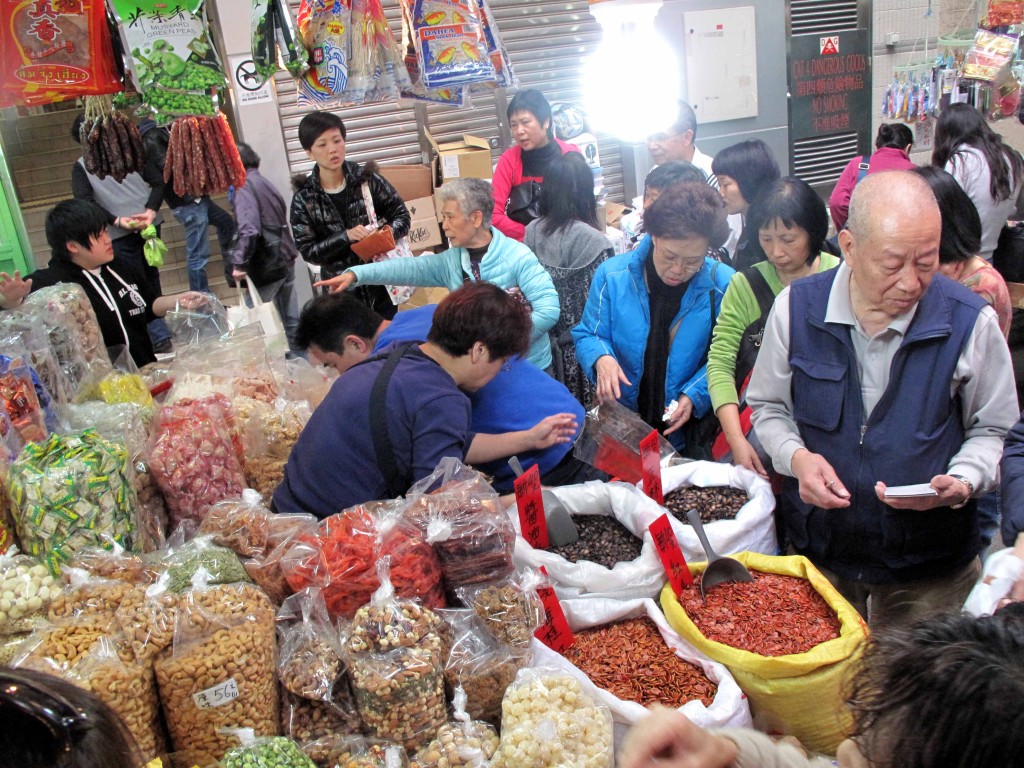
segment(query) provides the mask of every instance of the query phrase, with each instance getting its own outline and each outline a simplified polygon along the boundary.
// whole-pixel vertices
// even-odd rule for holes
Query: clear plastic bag
[[[284,476],[285,468],[292,449],[310,417],[311,413],[307,403],[292,403],[279,398],[271,405],[249,398],[236,398],[232,404],[237,423],[241,425],[241,440],[243,447],[243,462],[247,484],[265,498],[270,499]]]
[[[273,514],[269,522],[269,537],[264,551],[246,560],[243,565],[250,577],[268,596],[275,605],[280,605],[292,591],[281,567],[282,558],[289,550],[294,540],[304,534],[312,534],[317,524],[317,519],[311,514]]]
[[[513,571],[514,527],[497,494],[480,473],[464,465],[455,458],[444,458],[434,472],[412,486],[407,494],[409,501],[405,514],[416,526],[438,555],[449,593],[462,585],[494,581],[510,575]]]
[[[538,575],[527,573],[487,584],[470,585],[456,590],[461,603],[474,610],[486,628],[498,641],[520,651],[527,649],[536,630],[544,621],[544,609],[536,590],[543,583]]]
[[[116,612],[125,596],[131,590],[131,585],[124,581],[99,577],[83,569],[67,567],[63,574],[68,583],[64,589],[54,596],[47,610],[47,616],[51,622],[57,622],[84,617],[93,617],[107,624],[115,620]]]
[[[165,319],[175,344],[182,347],[197,345],[221,337],[230,330],[227,318],[227,309],[213,294],[206,294],[204,302],[199,306],[186,308],[177,303],[174,309],[166,313]]]
[[[406,751],[403,747],[387,740],[371,738],[358,735],[331,734],[303,745],[303,750],[311,757],[318,768],[406,768],[410,765]]]
[[[196,538],[167,552],[162,558],[161,563],[165,571],[162,583],[169,592],[182,593],[191,589],[196,578],[200,573],[205,585],[231,584],[251,581],[242,563],[235,552],[228,548],[214,545],[206,536]]]
[[[325,369],[314,366],[303,358],[286,359],[280,358],[272,361],[271,366],[281,397],[290,402],[307,402],[311,411],[316,409],[327,395],[336,378],[328,375]]]
[[[159,576],[159,571],[145,562],[137,555],[129,552],[118,546],[109,550],[97,547],[86,547],[76,553],[70,564],[73,568],[86,571],[99,578],[123,581],[132,584],[148,585],[154,583]]]
[[[367,603],[380,585],[375,565],[384,555],[391,557],[391,578],[398,595],[403,598],[418,598],[429,608],[445,607],[441,568],[436,555],[412,524],[401,518],[398,503],[379,503],[355,506],[321,521],[315,532],[298,537],[281,559],[281,568],[292,590],[298,591],[309,586],[321,586],[331,618],[351,618],[359,608]]]
[[[157,583],[153,585],[136,585],[126,593],[115,613],[115,620],[130,643],[134,656],[141,662],[153,659],[159,652],[170,646],[174,638],[174,629],[180,598],[178,594],[167,591],[164,584]]]
[[[456,687],[453,698],[454,721],[442,726],[433,740],[416,754],[414,761],[417,768],[487,768],[499,744],[498,734],[493,726],[487,723],[473,721],[466,708],[466,694],[461,687]]]
[[[37,559],[16,553],[0,556],[0,636],[31,630],[36,622],[46,616],[52,600],[61,592],[61,585]]]
[[[284,736],[275,736],[271,738],[261,739],[242,738],[242,746],[230,749],[221,760],[221,768],[315,768],[314,764],[295,742]]]
[[[574,456],[580,460],[595,467],[624,482],[636,484],[642,480],[642,469],[639,451],[640,441],[650,433],[652,428],[636,414],[614,400],[596,406],[587,412],[583,431],[574,447]],[[669,442],[658,434],[662,467],[671,466],[686,461],[676,453]]]
[[[271,522],[273,515],[262,503],[261,495],[252,489],[244,489],[240,498],[223,500],[211,506],[207,514],[200,524],[198,534],[209,536],[212,542],[219,546],[229,548],[241,557],[252,557],[265,553],[271,534]]]
[[[0,406],[6,410],[10,426],[17,434],[18,438],[22,444],[31,442],[42,443],[52,431],[59,427],[51,398],[36,373],[23,357],[11,358],[0,354]]]
[[[110,361],[95,312],[89,299],[83,288],[73,283],[60,283],[36,291],[27,296],[22,307],[23,312],[42,321],[47,331],[51,347],[64,374],[71,383],[73,393],[91,375],[110,370]]]
[[[146,407],[134,402],[122,403],[106,403],[98,401],[88,401],[81,403],[69,404],[64,409],[64,416],[70,428],[74,430],[94,429],[97,433],[109,440],[120,440],[126,444],[134,457],[145,448],[155,411],[152,407]]]
[[[321,591],[316,588],[309,588],[286,599],[277,613],[279,644],[278,673],[282,688],[301,698],[323,702],[331,702],[337,682],[345,670],[340,634],[330,621]]]
[[[272,404],[278,395],[278,387],[267,358],[262,332],[258,324],[244,327],[224,336],[183,350],[177,355],[173,368],[176,381],[172,394],[173,398],[196,397],[183,393],[184,385],[190,377],[198,382],[204,381],[216,391],[225,393],[229,398],[246,397]]]
[[[295,695],[282,688],[281,693],[281,732],[303,745],[322,739],[336,733],[351,733],[360,732],[362,725],[353,703],[350,711],[343,710],[331,703],[307,699]],[[339,686],[344,685],[346,689],[344,695],[351,698],[347,677],[343,676],[339,680]]]
[[[72,381],[62,369],[55,352],[51,346],[46,324],[38,317],[19,311],[8,311],[0,313],[0,348],[10,354],[23,352],[31,365],[37,372],[47,390],[58,404],[70,402],[74,395],[77,383]]]

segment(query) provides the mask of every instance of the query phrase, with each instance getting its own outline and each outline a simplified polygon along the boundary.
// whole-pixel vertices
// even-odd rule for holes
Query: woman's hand
[[[748,440],[743,436],[738,436],[728,441],[733,455],[732,463],[736,466],[740,467],[744,467],[755,472],[764,478],[768,480],[768,474],[759,458],[757,452]]]
[[[371,234],[372,230],[362,225],[359,225],[347,230],[347,235],[350,242],[357,242],[365,238]]]
[[[595,368],[597,384],[597,395],[600,403],[619,399],[621,395],[620,383],[631,387],[631,382],[626,378],[620,366],[612,355],[603,355],[596,360]]]
[[[699,727],[677,711],[654,705],[651,714],[638,722],[627,735],[618,762],[619,768],[645,768],[656,766],[660,768],[725,768],[732,765],[738,755],[738,750],[734,742],[724,737],[715,735]]]
[[[314,283],[312,287],[327,287],[330,293],[335,293],[343,291],[354,285],[357,281],[356,275],[349,270],[335,277],[328,279],[319,281]]]
[[[570,442],[578,430],[578,423],[574,415],[569,413],[562,413],[547,417],[528,430],[528,439],[531,450],[544,450],[557,444]]]
[[[0,272],[0,306],[9,309],[19,307],[31,290],[32,279],[23,280],[19,271],[16,270],[13,276],[5,272]]]
[[[667,422],[671,425],[663,434],[667,436],[682,427],[689,421],[693,414],[693,404],[691,399],[685,395],[681,395],[677,401],[676,407],[668,417]]]

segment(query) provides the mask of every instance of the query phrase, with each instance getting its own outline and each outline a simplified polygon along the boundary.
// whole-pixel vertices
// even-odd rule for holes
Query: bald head
[[[909,171],[887,171],[866,176],[864,180],[856,185],[850,200],[847,229],[862,238],[869,236],[872,227],[883,221],[909,218],[934,220],[937,234],[941,229],[941,215],[933,193],[927,182],[918,175]]]

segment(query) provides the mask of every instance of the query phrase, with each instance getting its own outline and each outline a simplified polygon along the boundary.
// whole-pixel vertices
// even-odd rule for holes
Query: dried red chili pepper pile
[[[836,614],[806,579],[751,570],[754,580],[750,582],[721,584],[708,591],[706,602],[700,594],[700,575],[695,576],[693,585],[685,589],[680,599],[680,604],[705,638],[736,648],[769,657],[803,653],[826,641],[839,637],[840,623]]]
[[[588,676],[595,685],[608,691],[618,698],[646,706],[656,703],[678,709],[690,700],[699,700],[706,706],[711,706],[717,691],[717,684],[712,681],[697,667],[681,658],[666,644],[655,623],[646,616],[577,632],[573,645],[563,654]]]
[[[164,171],[164,183],[173,183],[174,192],[180,196],[191,197],[226,192],[230,186],[240,187],[244,185],[246,173],[226,118],[221,112],[217,117],[182,117],[175,120],[171,126]]]

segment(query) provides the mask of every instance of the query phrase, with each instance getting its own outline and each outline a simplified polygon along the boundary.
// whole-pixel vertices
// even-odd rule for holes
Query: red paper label
[[[684,586],[691,586],[694,582],[677,539],[672,529],[667,513],[664,513],[648,527],[667,576],[677,597],[681,595]]]
[[[535,637],[554,651],[561,653],[568,649],[574,642],[574,634],[569,626],[557,595],[552,587],[541,587],[536,590],[542,602],[545,614],[545,621],[535,632]],[[541,571],[546,575],[546,569],[542,567]]]
[[[664,504],[664,500],[661,475],[659,438],[657,430],[652,430],[639,444],[642,467],[642,484],[644,493],[659,504]]]
[[[548,534],[544,510],[539,467],[535,464],[528,470],[514,481],[514,488],[522,534],[525,540],[534,548],[545,549],[549,546]]]

